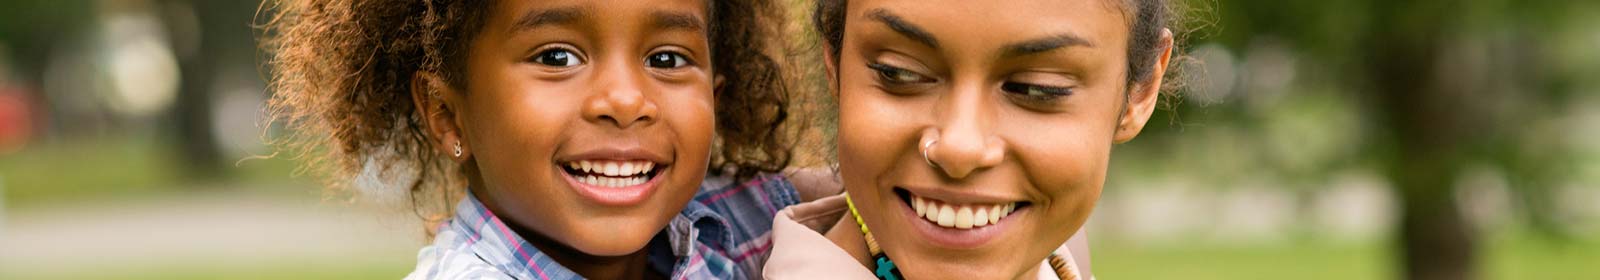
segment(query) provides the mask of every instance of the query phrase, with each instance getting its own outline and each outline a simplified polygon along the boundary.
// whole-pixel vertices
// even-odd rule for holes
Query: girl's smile
[[[662,153],[634,146],[624,148],[613,147],[597,148],[557,160],[556,166],[560,167],[567,185],[572,188],[581,196],[595,203],[607,206],[629,207],[638,205],[653,193],[661,182],[662,174],[669,174],[670,159]]]

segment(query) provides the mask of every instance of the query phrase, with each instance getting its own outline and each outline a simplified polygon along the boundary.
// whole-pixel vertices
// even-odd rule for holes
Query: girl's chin
[[[663,227],[643,227],[646,223],[633,223],[633,226],[613,227],[603,227],[591,228],[575,236],[575,240],[567,244],[582,244],[580,245],[570,245],[576,250],[586,255],[604,257],[624,256],[636,253],[643,249]],[[646,232],[650,234],[641,234]]]

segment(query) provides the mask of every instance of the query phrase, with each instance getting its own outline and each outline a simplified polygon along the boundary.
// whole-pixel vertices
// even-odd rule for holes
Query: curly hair
[[[415,72],[435,73],[453,88],[464,88],[462,79],[469,41],[479,32],[492,0],[274,0],[263,8],[272,12],[263,29],[263,48],[269,51],[270,89],[273,95],[267,105],[270,122],[283,124],[290,134],[270,142],[294,152],[293,157],[304,162],[297,174],[309,171],[324,175],[330,190],[347,192],[357,180],[399,180],[376,187],[404,188],[412,210],[430,221],[449,215],[450,203],[461,194],[464,184],[462,169],[430,148],[430,138],[412,101],[410,85]],[[767,0],[716,1],[707,2],[713,70],[726,81],[715,92],[716,135],[710,172],[745,178],[761,172],[778,172],[790,164],[793,140],[781,132],[789,117],[790,91],[774,53],[781,53],[775,34],[782,23],[782,6]]]

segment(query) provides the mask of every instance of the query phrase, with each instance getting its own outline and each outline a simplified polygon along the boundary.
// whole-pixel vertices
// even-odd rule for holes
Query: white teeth
[[[1002,214],[1001,210],[1003,206],[998,205],[990,206],[987,219],[989,220],[989,224],[994,224],[998,222]]]
[[[973,226],[977,227],[981,227],[987,225],[989,221],[989,217],[987,213],[987,207],[978,207],[973,214],[972,218]]]
[[[604,164],[603,172],[602,173],[607,176],[618,176],[619,174],[618,166],[616,162],[608,162]]]
[[[916,212],[917,216],[942,227],[962,229],[968,229],[997,224],[1002,219],[1014,211],[1016,203],[984,205],[950,205],[937,200],[927,199],[912,194],[911,199],[911,206]]]
[[[937,223],[941,226],[946,227],[950,227],[954,226],[955,218],[955,212],[950,205],[944,205],[939,208],[939,215],[937,215]]]
[[[916,212],[918,217],[924,217],[926,213],[926,209],[925,208],[923,199],[919,197],[914,196],[912,197],[913,203],[913,207]]]
[[[959,207],[955,215],[954,222],[956,227],[962,229],[970,229],[973,225],[973,212],[970,207],[962,206],[964,207]]]
[[[582,172],[574,177],[578,182],[588,185],[615,188],[625,187],[643,184],[650,180],[648,175],[655,167],[654,162],[644,161],[598,161],[580,160],[567,163],[568,168]]]
[[[655,167],[655,163],[647,161],[597,161],[581,160],[567,163],[569,168],[584,173],[596,173],[600,175],[610,176],[614,177],[619,176],[631,176],[644,174],[653,171]]]

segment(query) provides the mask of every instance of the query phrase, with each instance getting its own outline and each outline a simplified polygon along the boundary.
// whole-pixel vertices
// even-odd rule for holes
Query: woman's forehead
[[[915,40],[940,42],[946,41],[983,42],[997,45],[1046,38],[1063,38],[1073,42],[1099,47],[1124,46],[1130,30],[1120,0],[1037,0],[1003,1],[915,0],[854,0],[849,2],[846,23],[853,29],[865,25],[882,25],[898,31],[917,30],[925,36],[913,36]]]

